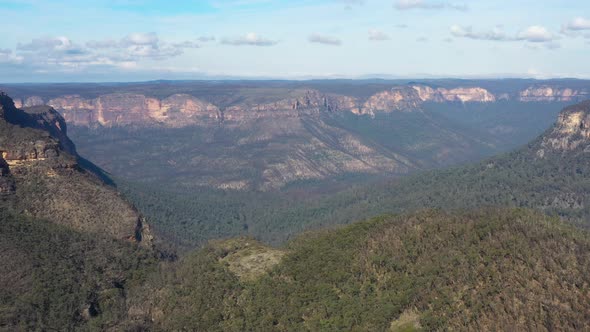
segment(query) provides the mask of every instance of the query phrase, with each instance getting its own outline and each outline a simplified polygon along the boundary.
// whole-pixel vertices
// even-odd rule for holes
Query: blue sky
[[[161,79],[253,78],[283,78],[288,79],[385,77],[390,78],[459,77],[571,77],[590,78],[590,1],[550,0],[495,1],[397,0],[168,0],[110,0],[98,1],[50,0],[0,0],[0,17],[12,19],[0,19],[0,82],[131,81]]]

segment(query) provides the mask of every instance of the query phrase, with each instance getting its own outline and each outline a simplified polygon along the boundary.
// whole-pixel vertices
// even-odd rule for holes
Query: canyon
[[[549,125],[563,106],[588,98],[590,82],[574,80],[543,81],[527,80],[428,80],[413,82],[373,80],[363,81],[337,81],[172,81],[108,84],[52,84],[18,85],[1,87],[13,94],[15,106],[33,111],[47,106],[55,110],[64,122],[56,123],[55,127],[69,125],[72,137],[82,154],[113,175],[132,181],[160,183],[186,191],[202,186],[228,190],[279,190],[290,184],[362,175],[396,177],[422,170],[461,164],[515,148],[538,135]],[[63,139],[62,147],[67,149],[74,145]]]

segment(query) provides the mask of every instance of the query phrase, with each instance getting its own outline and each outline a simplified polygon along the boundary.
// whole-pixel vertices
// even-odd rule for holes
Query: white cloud
[[[21,62],[23,58],[18,56],[14,54],[13,55],[13,51],[9,49],[0,49],[0,63],[16,64]]]
[[[471,26],[463,27],[458,25],[454,25],[450,27],[450,31],[453,36],[478,40],[485,40],[502,41],[511,39],[499,28],[501,27],[496,27],[492,30],[479,32],[474,32]]]
[[[0,61],[6,61],[5,58],[10,58],[14,61],[18,61],[28,66],[35,67],[37,71],[60,70],[79,70],[93,66],[107,66],[121,68],[135,68],[140,59],[163,60],[182,55],[185,49],[198,47],[197,43],[190,41],[174,43],[167,43],[160,40],[156,33],[133,33],[117,40],[111,39],[88,42],[84,45],[78,44],[64,36],[35,38],[31,42],[17,45],[18,55],[0,55]]]
[[[75,50],[79,48],[78,46],[74,45],[72,41],[68,38],[63,36],[57,37],[47,37],[37,38],[33,39],[30,43],[23,44],[19,43],[17,46],[17,49],[23,51],[60,51]]]
[[[536,26],[531,26],[526,29],[518,34],[517,39],[535,43],[544,42],[549,42],[555,39],[552,33],[548,31],[545,27],[534,25]]]
[[[508,35],[498,26],[491,30],[487,31],[474,31],[471,26],[464,27],[457,25],[450,26],[450,32],[452,36],[460,38],[465,38],[477,40],[502,41],[524,41],[534,43],[549,43],[554,41],[558,38],[543,26],[531,26],[520,32],[515,36]]]
[[[159,43],[159,41],[158,37],[155,33],[151,32],[149,33],[132,33],[123,38],[122,43],[122,44],[131,45],[155,45]]]
[[[588,19],[580,17],[577,17],[572,20],[563,26],[563,30],[575,31],[586,30],[590,30],[590,19]]]
[[[369,36],[369,40],[374,41],[385,41],[390,39],[389,35],[381,31],[374,29],[372,29],[368,31]]]
[[[182,55],[185,48],[199,48],[198,44],[192,41],[187,41],[172,43],[168,43],[161,41],[156,33],[151,32],[147,33],[132,33],[119,40],[115,40],[111,39],[99,41],[90,41],[86,43],[86,47],[92,50],[111,49],[118,52],[119,57],[129,58],[125,60],[137,61],[140,58],[149,58],[157,60],[161,60]]]
[[[398,10],[424,9],[429,9],[433,10],[440,9],[450,9],[463,11],[468,10],[468,6],[464,4],[457,4],[446,2],[440,2],[421,0],[398,0],[394,3],[394,7]]]
[[[232,38],[226,38],[222,39],[221,43],[227,45],[242,46],[246,45],[253,46],[272,46],[276,45],[279,41],[264,38],[259,36],[255,33],[249,33],[240,37]]]
[[[312,43],[317,43],[327,45],[338,46],[342,45],[342,41],[338,38],[330,36],[314,33],[308,37],[308,41]]]

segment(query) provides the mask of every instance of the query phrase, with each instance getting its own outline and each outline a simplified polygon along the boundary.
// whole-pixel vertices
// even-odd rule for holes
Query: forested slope
[[[590,328],[590,277],[587,272],[590,267],[590,240],[586,232],[577,230],[558,221],[528,210],[485,209],[474,212],[454,214],[436,211],[378,218],[339,229],[303,234],[279,251],[262,247],[250,238],[213,243],[202,250],[188,256],[152,280],[140,294],[158,294],[144,311],[144,316],[134,317],[133,322],[145,328],[153,321],[157,329],[173,330],[234,331],[309,331],[464,330],[527,330],[531,331],[582,330]],[[137,298],[136,303],[145,303],[145,299]]]

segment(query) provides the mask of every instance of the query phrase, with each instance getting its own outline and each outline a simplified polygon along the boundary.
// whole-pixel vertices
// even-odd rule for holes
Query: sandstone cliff
[[[539,86],[532,86],[520,92],[518,96],[518,101],[529,102],[549,102],[560,101],[564,102],[579,101],[589,98],[590,94],[587,89],[577,89],[562,87],[558,87],[546,85],[541,85]]]
[[[74,125],[89,126],[98,124],[106,127],[137,124],[152,125],[162,124],[171,127],[184,126],[205,123],[209,120],[219,118],[219,110],[216,106],[185,94],[176,94],[162,100],[138,94],[122,93],[103,95],[95,99],[88,100],[76,95],[65,96],[48,100],[47,104],[59,110],[67,122]]]
[[[498,99],[489,91],[480,87],[434,88],[424,85],[410,85],[406,86],[395,86],[388,90],[375,93],[366,99],[333,93],[325,93],[312,89],[299,89],[265,98],[260,101],[253,101],[244,96],[236,95],[230,103],[215,104],[188,94],[179,93],[160,99],[136,93],[117,93],[105,94],[93,99],[84,98],[79,95],[66,95],[46,100],[38,96],[30,96],[18,101],[17,106],[27,107],[47,104],[58,110],[69,124],[80,126],[99,126],[106,127],[136,125],[141,126],[183,127],[197,125],[210,126],[225,122],[237,124],[260,119],[297,117],[303,114],[308,115],[323,112],[351,112],[358,115],[373,115],[379,112],[417,111],[424,102],[442,103],[447,102],[493,102]]]
[[[478,102],[494,102],[497,100],[495,95],[483,88],[479,87],[462,87],[450,89],[442,88],[434,88],[423,85],[412,85],[411,88],[417,91],[419,100],[423,102]]]
[[[65,120],[54,110],[47,107],[33,107],[25,111],[17,109],[11,99],[0,92],[0,191],[3,195],[2,207],[12,210],[19,214],[29,215],[86,232],[106,234],[118,238],[141,242],[145,245],[150,245],[152,237],[148,226],[134,208],[120,197],[114,189],[105,185],[98,177],[82,169],[78,164],[74,144],[67,138]]]
[[[124,126],[160,126],[176,128],[196,125],[205,126],[217,125],[224,122],[228,125],[237,124],[260,119],[297,117],[301,115],[318,114],[322,112],[349,112],[359,115],[374,115],[379,112],[418,111],[423,103],[488,103],[500,100],[514,100],[522,102],[560,102],[579,101],[589,97],[590,93],[586,89],[561,87],[550,85],[531,86],[521,91],[495,94],[484,88],[476,86],[463,86],[450,88],[434,87],[422,84],[399,85],[364,98],[332,93],[326,93],[313,89],[296,89],[282,94],[272,93],[258,101],[252,101],[247,97],[250,92],[238,92],[228,103],[212,102],[184,93],[177,93],[161,99],[140,94],[127,92],[103,94],[95,98],[88,99],[75,94],[46,99],[36,96],[27,96],[20,100],[14,101],[17,107],[29,107],[47,104],[58,110],[69,124],[88,127],[99,126],[105,127]]]
[[[566,108],[560,113],[558,120],[555,125],[543,138],[541,142],[541,147],[537,152],[538,157],[544,157],[548,152],[569,153],[573,152],[584,153],[590,153],[590,101],[586,101]]]
[[[274,118],[296,118],[302,115],[316,115],[322,112],[337,112],[351,110],[357,108],[357,103],[356,99],[352,97],[332,94],[324,94],[316,90],[304,90],[293,92],[291,97],[270,102],[257,103],[243,102],[234,104],[223,109],[222,121],[237,122],[243,122],[252,120]]]

